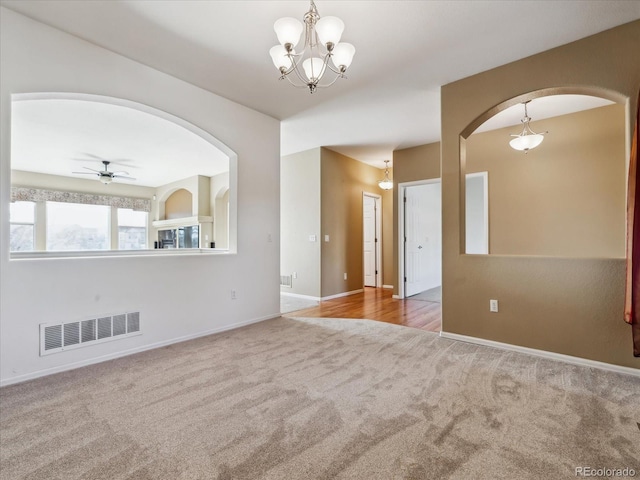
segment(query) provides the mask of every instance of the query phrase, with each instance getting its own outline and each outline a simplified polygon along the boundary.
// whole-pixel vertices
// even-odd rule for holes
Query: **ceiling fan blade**
[[[115,175],[115,174],[110,177],[115,178],[120,178],[130,180],[138,180],[135,178],[123,175]]]
[[[93,159],[96,159],[102,161],[103,159],[103,158],[94,154],[93,154],[86,152],[79,152],[88,157],[90,157]]]
[[[82,168],[89,170],[96,173],[100,173],[100,170],[92,169],[94,168],[85,167],[83,166]]]
[[[116,171],[111,173],[113,174],[111,175],[116,175],[120,176],[121,175],[125,175],[125,176],[129,175],[129,173],[125,171]]]
[[[74,172],[76,171],[70,173],[76,174],[93,175],[97,175],[97,173],[91,172]]]

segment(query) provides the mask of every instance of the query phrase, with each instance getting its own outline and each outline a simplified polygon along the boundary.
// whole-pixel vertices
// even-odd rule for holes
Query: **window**
[[[110,206],[52,202],[46,202],[47,225],[46,246],[47,251],[72,251],[95,250],[108,250],[110,246]]]
[[[33,251],[35,248],[35,203],[28,201],[18,201],[10,204],[10,251]]]
[[[147,233],[148,213],[141,211],[135,211],[131,209],[118,208],[117,212],[118,224],[118,248],[121,250],[126,250],[147,249]]]

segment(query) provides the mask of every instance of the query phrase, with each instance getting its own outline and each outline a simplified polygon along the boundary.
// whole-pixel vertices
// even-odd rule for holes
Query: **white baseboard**
[[[0,380],[0,387],[6,386],[61,372],[75,369],[138,353],[145,351],[154,349],[169,345],[191,340],[201,337],[242,327],[281,316],[281,313],[275,314],[249,320],[197,333],[134,348],[68,364],[41,370],[18,376],[6,378]]]
[[[286,296],[308,300],[319,301],[322,299],[319,297],[306,295],[293,293],[289,292],[285,292],[281,291],[280,294]]]
[[[346,292],[324,297],[321,298],[321,301],[329,300],[343,297],[364,292],[364,289],[360,289],[352,291]]]
[[[283,295],[303,299],[317,301],[324,301],[356,294],[361,293],[365,290],[363,289],[353,290],[355,291],[344,292],[330,296],[322,297],[318,297],[306,295],[296,294],[288,292],[279,292]]]
[[[527,354],[587,367],[591,367],[614,372],[640,377],[640,369],[630,367],[626,367],[562,354],[515,345],[503,343],[485,339],[441,331],[440,336],[444,338],[496,348]]]
[[[392,285],[383,285],[382,288],[385,289],[392,289],[395,287]]]
[[[392,295],[392,298],[395,299],[403,299],[403,297],[399,295],[394,295],[396,294]]]

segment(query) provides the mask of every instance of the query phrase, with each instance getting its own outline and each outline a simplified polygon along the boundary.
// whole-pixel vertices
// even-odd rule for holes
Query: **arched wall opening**
[[[110,234],[111,241],[106,250],[124,250],[129,243],[123,243],[117,234],[126,212],[120,213],[119,206],[147,213],[147,220],[136,220],[146,231],[135,251],[154,249],[159,229],[167,227],[162,221],[185,219],[183,223],[200,224],[201,239],[195,244],[201,248],[208,248],[213,234],[212,182],[223,183],[231,193],[224,223],[228,225],[224,250],[236,251],[237,199],[237,155],[211,134],[187,121],[158,109],[133,101],[106,96],[75,93],[47,93],[12,94],[12,146],[11,150],[12,200],[32,200],[36,212],[33,229],[35,238],[31,250],[19,247],[18,258],[46,253],[50,256],[55,253],[45,249],[47,229],[37,223],[46,217],[46,202],[66,196],[62,201],[106,205],[111,207]],[[191,207],[165,210],[167,198],[180,189],[191,194]],[[80,233],[93,227],[80,225]],[[22,189],[18,198],[14,193],[15,187]],[[86,248],[72,246],[66,250],[82,250]],[[12,236],[14,220],[10,219]],[[12,237],[9,249],[14,250]],[[96,248],[89,244],[87,250]]]
[[[461,175],[482,173],[488,177],[485,194],[485,229],[477,229],[476,194],[467,190],[468,184],[460,182],[461,197],[466,199],[461,205],[461,252],[468,254],[513,255],[594,258],[624,258],[625,239],[626,169],[627,165],[625,100],[618,94],[609,90],[566,87],[536,91],[507,100],[489,109],[464,128],[460,137],[460,163]],[[513,149],[509,144],[512,137],[521,132],[523,114],[526,101],[533,131],[546,132],[540,145],[526,152]],[[468,246],[475,244],[476,232],[487,233],[488,251],[478,252]]]

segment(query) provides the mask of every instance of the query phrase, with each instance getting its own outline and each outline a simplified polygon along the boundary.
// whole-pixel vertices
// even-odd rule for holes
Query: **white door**
[[[405,218],[405,296],[410,296],[441,285],[441,258],[442,254],[441,239],[441,185],[439,181],[434,183],[405,187],[405,204],[404,208]]]
[[[376,287],[377,256],[376,251],[376,198],[367,195],[363,195],[363,250],[364,254],[363,258],[364,266],[364,286]]]

